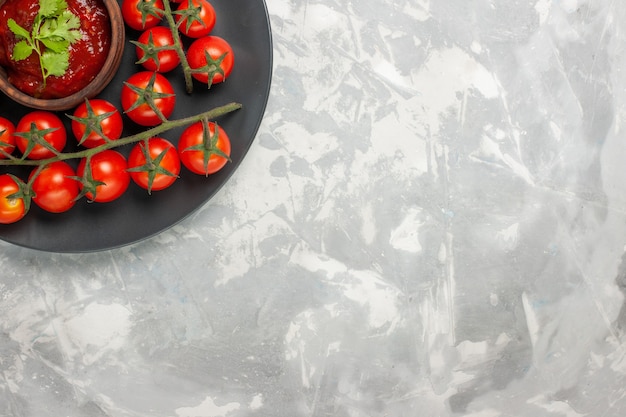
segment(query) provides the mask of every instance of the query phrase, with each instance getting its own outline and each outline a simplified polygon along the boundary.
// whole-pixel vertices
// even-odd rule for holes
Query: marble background
[[[177,226],[149,240],[119,249],[91,254],[49,254],[0,243],[0,416],[162,417],[325,416],[350,417],[466,416],[477,417],[614,417],[626,415],[626,264],[622,264],[626,241],[626,139],[622,118],[626,110],[625,52],[626,2],[606,0],[316,0],[267,0],[274,36],[274,80],[266,115],[254,145],[233,178],[206,206]]]

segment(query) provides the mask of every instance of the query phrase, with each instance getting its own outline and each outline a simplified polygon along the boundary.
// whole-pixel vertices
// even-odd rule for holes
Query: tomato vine
[[[0,159],[0,166],[36,166],[45,165],[57,161],[61,161],[73,159],[78,159],[90,156],[102,151],[145,140],[169,130],[205,120],[211,120],[218,118],[241,108],[241,104],[236,102],[232,102],[227,104],[213,108],[207,111],[194,115],[178,119],[167,120],[159,125],[133,135],[126,136],[116,140],[112,140],[93,148],[72,152],[60,152],[53,157],[37,160],[31,159],[27,159],[23,156],[19,157],[12,155],[5,155],[6,159]]]

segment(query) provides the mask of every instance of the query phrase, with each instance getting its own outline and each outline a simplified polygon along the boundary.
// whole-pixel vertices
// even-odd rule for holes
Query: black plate
[[[217,22],[212,34],[225,38],[233,48],[235,56],[235,68],[225,83],[213,85],[210,90],[197,82],[193,95],[185,94],[182,72],[175,70],[167,75],[177,92],[177,104],[172,119],[188,116],[233,101],[242,103],[244,108],[216,120],[227,132],[232,142],[231,162],[219,172],[208,177],[191,174],[183,168],[180,178],[168,189],[149,194],[132,182],[126,194],[118,200],[110,203],[87,203],[84,199],[65,214],[49,214],[33,205],[26,217],[13,225],[0,225],[0,239],[21,246],[51,252],[88,252],[108,249],[133,243],[154,235],[176,224],[206,203],[228,179],[237,167],[253,142],[262,119],[269,94],[272,71],[272,43],[270,26],[266,6],[263,0],[230,0],[212,2],[217,14]],[[120,93],[123,81],[142,68],[135,64],[135,49],[128,41],[139,38],[139,32],[127,30],[126,46],[121,67],[111,83],[99,96],[110,101],[120,108]],[[17,123],[20,117],[30,110],[16,104],[5,96],[0,94],[0,114]],[[137,132],[140,128],[125,117],[125,136]],[[175,143],[182,129],[168,131],[160,135]],[[20,168],[13,172],[25,179],[28,172]],[[69,119],[60,114],[69,130]],[[68,144],[74,138],[68,129]],[[127,153],[129,148],[121,148],[120,152]]]

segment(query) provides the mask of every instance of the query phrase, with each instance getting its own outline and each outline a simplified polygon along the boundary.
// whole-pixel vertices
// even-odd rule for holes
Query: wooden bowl
[[[14,101],[24,106],[36,109],[55,111],[67,110],[75,107],[87,98],[92,98],[98,95],[110,82],[115,75],[119,67],[123,53],[125,41],[125,29],[122,14],[117,0],[103,0],[104,5],[108,11],[111,28],[111,40],[109,53],[101,70],[91,82],[81,90],[73,94],[66,97],[53,99],[42,99],[36,98],[24,93],[11,84],[8,80],[6,71],[0,66],[0,90]],[[5,0],[0,0],[1,6]]]

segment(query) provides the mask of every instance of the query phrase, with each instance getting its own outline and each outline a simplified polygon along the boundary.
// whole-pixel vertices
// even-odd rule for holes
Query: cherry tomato
[[[174,41],[171,30],[167,27],[163,26],[157,26],[143,32],[136,43],[136,52],[138,59],[137,63],[141,64],[145,68],[150,71],[157,71],[163,73],[171,71],[179,65],[180,59],[178,54],[175,49],[168,49],[174,46]]]
[[[10,196],[19,192],[20,191],[20,187],[13,177],[8,174],[2,174],[0,177],[0,224],[8,224],[17,222],[25,216],[26,212],[26,207],[22,198],[7,198]]]
[[[131,150],[128,159],[128,170],[133,181],[141,187],[148,190],[148,192],[162,190],[172,185],[178,177],[181,168],[179,156],[173,144],[164,138],[156,137],[149,139],[147,149],[144,141],[138,142]]]
[[[122,87],[121,96],[122,107],[127,116],[136,123],[143,126],[154,126],[159,124],[170,116],[175,107],[176,99],[172,85],[163,75],[155,72],[145,71],[141,71],[130,76]]]
[[[225,166],[229,159],[231,148],[230,140],[225,131],[215,123],[210,123],[196,122],[185,129],[181,135],[178,144],[178,150],[181,161],[185,167],[196,174],[207,175],[215,173]]]
[[[46,211],[54,213],[59,213],[67,211],[74,206],[77,197],[79,193],[79,183],[73,177],[77,176],[74,170],[70,165],[63,161],[57,161],[44,166],[34,179],[32,178],[37,174],[37,169],[32,171],[29,178],[29,182],[32,181],[32,189],[35,194],[32,201],[41,208]]]
[[[37,110],[26,114],[17,124],[15,134],[16,145],[23,154],[26,154],[28,159],[46,159],[56,155],[53,151],[40,144],[37,144],[32,140],[27,139],[44,133],[42,139],[52,148],[60,152],[65,147],[67,136],[65,127],[61,119],[52,112]]]
[[[157,26],[162,19],[164,7],[162,0],[123,0],[121,6],[122,16],[126,24],[131,28],[137,30],[142,30]]]
[[[115,200],[124,194],[128,187],[130,182],[130,174],[126,171],[127,167],[127,162],[125,157],[120,153],[114,150],[105,150],[92,156],[89,161],[90,176],[85,177],[85,173],[87,166],[87,161],[84,157],[80,162],[77,169],[77,176],[83,178],[87,181],[94,181],[95,189],[95,196],[93,191],[88,191],[84,194],[91,201],[99,202],[103,203]],[[82,190],[85,185],[81,183],[79,186]],[[100,182],[105,184],[98,184]]]
[[[232,48],[228,42],[221,38],[216,36],[205,36],[194,41],[187,50],[187,59],[192,70],[200,70],[192,72],[192,76],[199,81],[210,85],[222,82],[229,76],[232,71],[234,63],[234,54]],[[208,54],[211,62],[207,63],[207,55]]]
[[[123,122],[122,117],[118,109],[111,103],[103,99],[93,99],[78,106],[74,111],[71,124],[72,132],[80,144],[88,148],[92,148],[107,143],[102,135],[110,140],[115,140],[120,138],[123,130]],[[100,121],[99,125],[89,126],[92,122],[88,120],[90,116]],[[100,134],[95,130],[100,129]]]
[[[15,139],[14,135],[15,129],[15,125],[9,120],[3,117],[0,117],[0,149],[1,149],[8,154],[11,154],[15,148]],[[0,152],[0,159],[6,158],[5,154],[2,152]]]
[[[181,33],[192,38],[199,38],[208,35],[214,28],[216,20],[216,14],[212,5],[207,0],[183,0],[177,8],[177,12],[180,12],[175,15],[176,22]],[[197,15],[183,15],[184,13],[197,13]],[[194,9],[200,9],[196,12]]]

